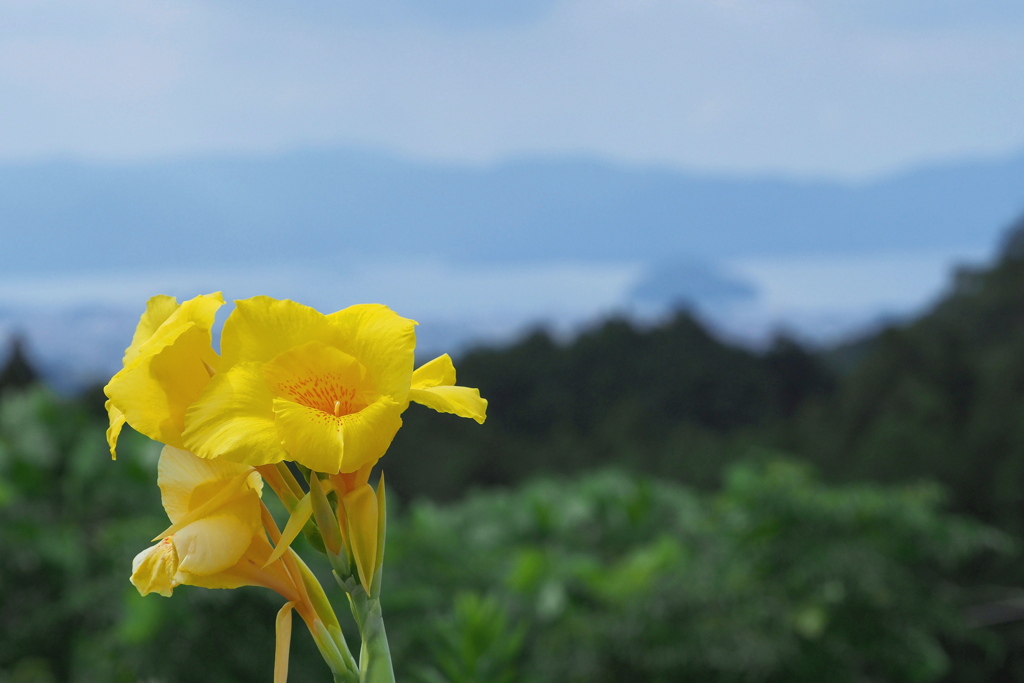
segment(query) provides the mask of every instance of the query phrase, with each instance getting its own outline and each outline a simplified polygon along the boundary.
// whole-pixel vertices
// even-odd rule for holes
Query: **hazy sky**
[[[864,176],[935,160],[1010,153],[1024,148],[1024,3],[1006,0],[359,0],[3,0],[0,4],[0,161],[65,156],[118,159],[228,151],[263,152],[302,146],[367,146],[433,159],[481,162],[538,154],[577,153],[636,163],[661,163],[700,169]]]

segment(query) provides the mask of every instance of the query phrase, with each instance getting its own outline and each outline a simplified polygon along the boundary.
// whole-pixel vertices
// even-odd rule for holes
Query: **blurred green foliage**
[[[953,672],[949,653],[991,644],[991,634],[968,628],[961,610],[970,592],[952,581],[964,562],[987,552],[1010,552],[1009,538],[970,521],[942,514],[939,490],[923,485],[894,489],[874,486],[824,487],[804,466],[770,457],[730,468],[723,490],[706,495],[665,482],[608,471],[569,481],[541,480],[514,491],[475,494],[456,506],[416,505],[389,537],[387,590],[389,627],[398,662],[420,660],[451,640],[490,662],[509,660],[508,643],[517,643],[524,624],[526,636],[517,660],[519,681],[860,681],[871,680],[936,681]],[[496,638],[465,614],[460,602],[444,629],[418,617],[452,610],[451,595],[462,593],[505,605],[503,614],[487,623],[507,622],[508,638]],[[464,666],[457,675],[427,680],[488,681],[489,676],[469,677]]]
[[[721,491],[706,494],[663,480],[611,471],[568,479],[545,479],[503,492],[480,492],[454,504],[422,502],[391,509],[384,592],[387,623],[401,680],[440,683],[523,681],[707,681],[939,680],[955,671],[956,652],[985,650],[999,666],[998,643],[987,630],[969,628],[963,613],[972,589],[959,583],[958,568],[987,555],[1014,552],[1008,536],[945,512],[935,487],[823,486],[804,466],[770,455],[730,468]],[[0,406],[0,681],[269,681],[278,595],[254,588],[220,592],[183,586],[170,600],[153,595],[141,599],[127,580],[132,559],[166,523],[155,484],[156,445],[127,433],[117,462],[110,461],[103,442],[104,423],[75,403],[36,389],[6,394]],[[300,625],[293,639],[292,680],[327,680],[328,673]]]

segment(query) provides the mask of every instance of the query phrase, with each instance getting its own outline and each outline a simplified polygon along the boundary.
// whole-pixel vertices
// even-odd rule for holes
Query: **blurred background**
[[[478,386],[491,403],[485,426],[412,408],[384,464],[391,506],[384,603],[400,680],[427,683],[543,681],[1024,681],[1024,43],[1024,5],[992,0],[846,0],[312,0],[299,4],[273,0],[9,0],[0,9],[0,681],[269,681],[277,597],[255,590],[179,589],[173,599],[140,598],[127,580],[131,559],[166,524],[155,484],[157,446],[131,433],[114,464],[105,451],[102,385],[118,367],[146,299],[155,293],[285,296],[330,312],[358,302],[380,302],[417,321],[421,361],[451,351],[463,385]],[[329,673],[301,628],[296,628],[293,680],[324,680]]]

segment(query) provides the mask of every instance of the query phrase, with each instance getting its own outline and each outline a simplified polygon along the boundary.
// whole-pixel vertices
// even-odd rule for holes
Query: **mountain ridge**
[[[62,161],[0,164],[0,218],[7,248],[0,252],[0,267],[6,274],[143,265],[207,265],[331,254],[339,258],[441,258],[457,262],[499,263],[562,260],[662,262],[675,259],[717,260],[753,255],[779,255],[975,247],[990,244],[1024,206],[1024,155],[922,167],[866,183],[724,176],[575,158],[521,159],[488,166],[433,164],[365,151],[304,151],[261,157],[212,157],[115,164]]]

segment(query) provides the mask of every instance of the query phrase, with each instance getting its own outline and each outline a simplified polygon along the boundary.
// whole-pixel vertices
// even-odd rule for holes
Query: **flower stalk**
[[[395,683],[395,677],[379,598],[371,598],[360,588],[348,593],[352,613],[355,618],[362,642],[359,661],[360,683]]]

